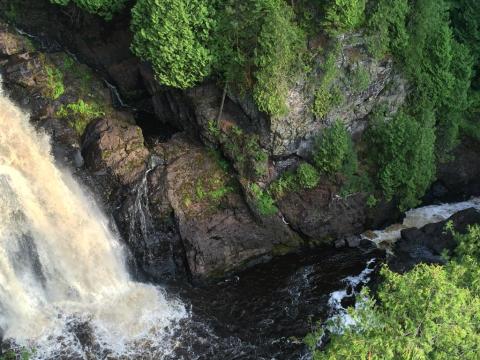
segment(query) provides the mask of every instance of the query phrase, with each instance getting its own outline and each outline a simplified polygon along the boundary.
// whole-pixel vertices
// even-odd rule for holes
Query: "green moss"
[[[67,119],[71,127],[80,135],[82,135],[87,125],[93,120],[101,117],[105,115],[103,107],[96,103],[90,102],[86,102],[81,99],[76,102],[64,105],[63,105],[57,110],[56,115],[60,118]]]
[[[275,214],[278,212],[278,208],[275,205],[275,201],[268,192],[261,189],[259,185],[255,183],[251,183],[248,187],[250,193],[255,202],[255,205],[260,214],[266,216],[270,216]]]
[[[61,70],[55,67],[49,65],[45,65],[44,69],[46,77],[46,95],[53,100],[58,99],[65,91],[63,80],[63,74]]]

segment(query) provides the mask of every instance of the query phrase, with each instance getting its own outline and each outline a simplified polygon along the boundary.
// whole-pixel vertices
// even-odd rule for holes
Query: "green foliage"
[[[367,23],[368,35],[367,39],[369,50],[375,58],[381,58],[389,51],[397,52],[406,47],[408,42],[408,34],[406,24],[408,14],[410,10],[408,0],[377,0],[374,6],[374,9]]]
[[[325,12],[325,27],[332,33],[345,32],[353,30],[360,26],[364,20],[364,16],[366,0],[329,0],[326,6]]]
[[[310,189],[315,187],[318,185],[320,178],[317,170],[311,165],[307,163],[301,163],[297,169],[297,178],[299,182],[300,186],[306,189]]]
[[[301,29],[294,21],[294,14],[290,6],[284,0],[248,0],[240,2],[235,0],[228,0],[223,3],[220,12],[217,30],[213,46],[217,59],[216,69],[226,83],[240,93],[251,91],[259,109],[273,116],[285,115],[288,111],[286,100],[289,88],[293,83],[302,67],[302,55],[305,51],[306,40],[305,35]]]
[[[290,7],[281,1],[269,1],[271,7],[267,10],[262,28],[258,37],[258,47],[255,54],[254,60],[254,64],[256,68],[255,76],[256,82],[253,88],[253,95],[259,109],[273,116],[280,116],[288,113],[288,109],[286,103],[289,88],[292,84],[292,79],[295,75],[294,69],[298,68],[300,56],[304,50],[306,40],[303,32],[293,22],[293,12]]]
[[[94,119],[99,118],[105,115],[105,113],[101,106],[95,103],[85,102],[81,99],[76,102],[61,106],[57,111],[56,115],[61,118],[68,119],[70,124],[79,135],[82,135],[87,125]]]
[[[465,112],[464,120],[461,126],[465,134],[479,138],[480,130],[480,125],[478,121],[478,116],[480,112],[480,19],[478,15],[480,12],[480,2],[475,0],[454,0],[452,4],[451,16],[454,34],[456,39],[461,43],[468,48],[473,60],[473,68],[472,81],[469,96],[469,101],[468,108]],[[463,69],[468,69],[464,64]]]
[[[381,116],[374,120],[372,127],[368,131],[367,136],[373,160],[378,167],[377,172],[377,180],[387,200],[394,198],[398,199],[400,210],[406,210],[419,204],[418,200],[425,192],[433,180],[435,173],[435,159],[434,150],[435,136],[432,116],[425,115],[424,123],[419,123],[415,118],[403,112],[399,112],[392,120],[386,120]]]
[[[0,356],[0,360],[28,360],[31,358],[32,352],[25,349],[17,349],[13,350],[8,350],[4,352],[4,354]]]
[[[46,84],[46,95],[50,98],[54,100],[58,99],[65,91],[63,80],[63,74],[60,70],[55,67],[50,66],[45,64]]]
[[[228,156],[232,158],[236,169],[242,177],[252,180],[256,180],[268,174],[268,153],[260,145],[259,135],[253,134],[246,134],[243,130],[236,126],[232,126],[229,130],[227,134],[220,136],[220,140],[224,143],[224,147]]]
[[[355,68],[350,72],[351,86],[354,91],[358,93],[359,92],[365,91],[368,87],[370,83],[370,74],[368,70],[360,64],[357,64]]]
[[[479,263],[480,228],[473,225],[465,235],[454,234],[458,244],[454,258],[444,267],[433,265],[418,265],[411,271],[401,275],[392,272],[385,267],[381,272],[384,279],[377,293],[377,303],[365,289],[355,309],[349,310],[354,322],[354,326],[342,325],[338,333],[333,333],[325,351],[317,350],[315,346],[321,330],[307,336],[306,340],[312,351],[314,360],[327,359],[373,359],[391,360],[398,359],[477,359],[480,351],[480,268]]]
[[[134,34],[132,45],[132,51],[138,56],[147,61],[151,62],[157,79],[162,84],[183,89],[191,87],[201,81],[210,74],[212,63],[215,57],[206,45],[210,40],[211,31],[215,23],[214,17],[214,10],[210,1],[194,0],[170,0],[166,1],[150,0],[138,0],[132,11],[132,30]]]
[[[263,190],[259,185],[255,183],[251,183],[248,187],[252,197],[255,201],[255,205],[261,215],[268,216],[274,215],[278,212],[278,208],[275,205],[275,201],[268,192]]]
[[[315,167],[307,163],[301,163],[297,168],[295,172],[291,171],[286,171],[275,181],[269,186],[269,191],[276,199],[280,199],[288,193],[298,191],[305,189],[311,189],[316,187],[320,181],[320,175]]]
[[[81,8],[93,14],[96,14],[103,17],[108,20],[110,20],[114,14],[124,8],[125,5],[128,0],[71,0],[49,0],[54,4],[65,6],[72,2]]]
[[[338,87],[333,84],[339,72],[336,62],[339,50],[339,45],[337,44],[328,52],[322,65],[322,69],[323,75],[319,87],[315,90],[314,102],[312,111],[316,117],[321,118],[325,117],[332,109],[342,104],[344,100],[343,93]]]
[[[352,142],[349,133],[342,122],[337,120],[329,128],[325,129],[323,135],[317,142],[314,149],[314,159],[315,165],[319,170],[328,175],[334,175],[337,173],[342,172],[351,160],[355,158]]]

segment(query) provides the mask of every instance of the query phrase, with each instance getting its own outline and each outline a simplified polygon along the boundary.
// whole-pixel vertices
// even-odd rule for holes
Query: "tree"
[[[201,81],[210,74],[214,57],[207,45],[210,39],[211,32],[215,23],[213,6],[209,1],[195,0],[138,0],[132,11],[132,28],[134,35],[132,46],[132,51],[137,55],[152,64],[156,78],[161,84],[178,88],[185,89],[193,86]]]
[[[314,360],[329,359],[361,360],[428,359],[459,359],[472,360],[477,359],[480,352],[480,270],[479,261],[480,227],[472,226],[465,235],[453,233],[458,244],[453,257],[446,266],[420,264],[408,273],[397,274],[384,267],[381,272],[383,280],[374,299],[366,288],[359,297],[355,309],[350,309],[350,314],[354,321],[354,325],[340,324],[339,332],[331,334],[331,340],[324,351],[316,349],[317,340],[322,331],[310,335],[305,339],[312,350]]]
[[[230,88],[242,94],[252,92],[259,109],[273,116],[280,116],[288,112],[286,101],[288,91],[302,68],[302,55],[305,51],[306,43],[305,35],[298,25],[294,22],[294,15],[291,7],[282,0],[248,0],[244,1],[226,0],[219,9],[218,26],[214,40],[213,46],[217,58],[216,69],[222,80],[228,84]]]
[[[345,32],[353,30],[360,26],[364,20],[364,16],[366,0],[331,0],[326,4],[325,14],[325,19],[324,24],[327,29],[328,30],[333,33],[340,32]]]
[[[81,8],[93,14],[96,14],[103,17],[107,19],[111,19],[114,14],[122,9],[125,5],[128,0],[50,0],[52,3],[65,6],[69,4],[71,1]]]
[[[370,148],[372,158],[377,168],[377,180],[387,200],[396,199],[399,203],[399,208],[404,211],[419,204],[419,199],[425,192],[430,185],[435,175],[435,154],[434,150],[435,138],[434,120],[431,112],[426,111],[422,120],[416,118],[403,112],[399,112],[393,119],[387,119],[381,114],[373,120],[373,124],[366,134]]]

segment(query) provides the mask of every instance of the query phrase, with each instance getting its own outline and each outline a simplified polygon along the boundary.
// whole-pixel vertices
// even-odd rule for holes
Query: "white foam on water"
[[[83,323],[87,324],[97,350],[131,358],[147,347],[157,360],[172,350],[174,343],[172,336],[176,323],[187,315],[184,305],[178,300],[169,298],[161,288],[133,281],[127,272],[122,246],[109,229],[107,219],[67,172],[55,167],[48,136],[34,129],[29,123],[27,115],[0,92],[0,326],[5,338],[12,339],[19,345],[37,349],[34,358],[42,359],[57,358],[63,354],[73,353],[85,358],[85,348],[71,328]]]
[[[414,227],[420,228],[428,224],[444,221],[456,213],[469,208],[474,208],[480,210],[480,198],[476,197],[466,201],[456,203],[436,205],[433,205],[412,209],[406,212],[404,220],[402,224],[395,224],[383,230],[370,231],[362,235],[363,238],[370,240],[382,247],[385,243],[387,247],[393,243],[401,237],[401,230]]]

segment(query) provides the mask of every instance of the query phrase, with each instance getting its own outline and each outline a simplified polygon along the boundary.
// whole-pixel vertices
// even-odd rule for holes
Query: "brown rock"
[[[114,176],[117,181],[124,185],[131,184],[140,178],[146,170],[146,164],[149,154],[148,150],[144,147],[144,139],[140,128],[133,125],[117,122],[112,119],[104,118],[93,122],[87,128],[82,140],[82,154],[85,160],[85,164],[93,171],[105,171]]]
[[[258,222],[253,216],[230,175],[222,170],[214,158],[200,145],[193,143],[182,135],[176,135],[169,143],[169,147],[180,150],[172,152],[167,164],[167,185],[168,197],[174,210],[182,240],[185,248],[188,265],[191,272],[195,277],[215,276],[243,266],[263,256],[270,256],[280,249],[295,249],[300,242],[297,236],[287,229],[274,229],[267,223]]]
[[[7,57],[13,55],[30,51],[32,47],[28,40],[16,33],[14,29],[2,22],[0,22],[0,57]]]
[[[295,229],[299,231],[316,243],[329,243],[338,238],[344,238],[350,235],[361,233],[364,229],[367,218],[365,200],[365,195],[361,194],[357,194],[344,198],[334,195],[334,189],[326,186],[322,186],[312,190],[289,193],[279,201],[279,207],[284,215],[287,222]]]

